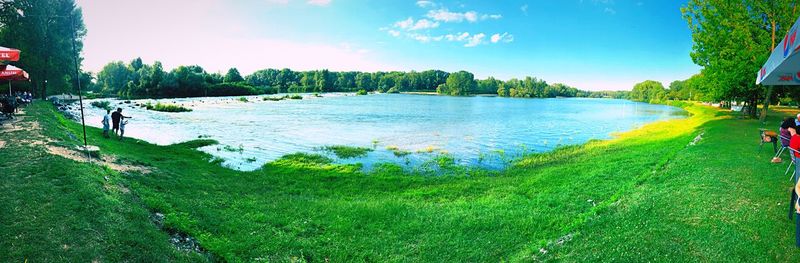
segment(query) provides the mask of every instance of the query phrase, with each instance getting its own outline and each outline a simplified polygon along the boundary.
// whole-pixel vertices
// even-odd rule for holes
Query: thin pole
[[[89,153],[87,139],[85,121],[84,112],[84,108],[82,100],[82,94],[80,78],[80,74],[78,58],[78,52],[76,46],[77,34],[75,24],[74,15],[70,14],[70,17],[73,34],[72,47],[74,55],[75,70],[76,74],[76,79],[78,91],[80,108],[81,115],[81,119],[83,131],[84,147],[88,159],[91,159],[91,155]]]

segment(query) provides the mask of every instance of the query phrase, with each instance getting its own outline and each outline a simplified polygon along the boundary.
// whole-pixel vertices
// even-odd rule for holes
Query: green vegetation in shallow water
[[[360,90],[358,90],[356,94],[357,95],[366,95],[368,94],[366,90],[362,89]]]
[[[403,157],[408,155],[412,153],[409,151],[398,149],[394,149],[390,151],[397,157]]]
[[[433,153],[435,151],[439,150],[439,148],[435,146],[427,146],[427,147],[420,149],[417,150],[417,153]]]
[[[112,108],[109,101],[103,100],[99,101],[94,101],[90,103],[91,106],[107,110],[112,110]]]
[[[374,149],[362,147],[357,147],[341,145],[336,145],[334,146],[327,146],[323,148],[326,151],[332,152],[338,157],[344,159],[354,158],[359,157],[365,156]]]
[[[290,96],[287,98],[295,100],[300,100],[304,98],[301,95],[295,94]]]
[[[270,97],[266,96],[268,97],[263,97],[263,100],[266,101],[280,101],[285,99],[287,97]]]
[[[243,153],[244,150],[243,145],[240,145],[237,147],[232,146],[228,145],[224,145],[222,149],[223,149],[228,152],[236,152]]]
[[[249,102],[249,100],[245,97],[241,97],[237,99],[241,102]]]
[[[181,112],[190,112],[193,110],[179,105],[172,104],[168,104],[156,103],[154,106],[153,104],[149,102],[145,104],[145,109],[150,110],[164,112],[178,113]]]

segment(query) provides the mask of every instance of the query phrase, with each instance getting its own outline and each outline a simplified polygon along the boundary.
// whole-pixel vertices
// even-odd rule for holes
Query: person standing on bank
[[[111,114],[111,117],[113,125],[113,130],[115,134],[115,135],[119,136],[119,128],[120,122],[126,118],[133,118],[131,117],[122,115],[122,108],[118,108],[115,112]]]
[[[125,131],[125,128],[129,121],[127,120],[123,120],[120,122],[119,129],[120,132],[118,140],[122,141],[121,140],[123,139]]]
[[[103,127],[103,135],[105,138],[109,138],[109,134],[111,118],[110,114],[112,110],[108,109],[106,114],[103,117],[102,123]]]

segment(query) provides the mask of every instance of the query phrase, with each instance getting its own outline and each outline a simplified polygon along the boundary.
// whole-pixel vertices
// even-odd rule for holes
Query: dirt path
[[[42,130],[37,120],[28,120],[23,108],[16,115],[14,119],[3,122],[0,128],[0,134],[16,132],[26,132],[30,133],[26,140],[20,140],[19,143],[25,144],[30,146],[43,145],[49,154],[57,155],[75,161],[87,163],[87,162],[94,163],[106,166],[113,170],[124,173],[129,172],[139,172],[145,174],[153,172],[150,168],[143,166],[125,164],[121,164],[116,156],[108,154],[101,154],[102,158],[89,158],[77,149],[71,149],[64,147],[54,145],[55,141],[48,137],[42,134]],[[4,148],[8,142],[4,140],[0,140],[0,149]]]
[[[108,167],[113,170],[120,172],[139,172],[145,174],[151,173],[151,169],[141,166],[122,164],[118,163],[118,159],[112,155],[105,154],[100,158],[90,158],[80,151],[52,145],[45,145],[48,153],[64,157],[65,158],[80,162],[86,162],[97,163]]]

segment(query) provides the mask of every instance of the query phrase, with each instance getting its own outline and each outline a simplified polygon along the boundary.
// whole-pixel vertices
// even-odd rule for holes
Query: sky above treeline
[[[83,11],[88,32],[84,44],[84,68],[97,73],[107,62],[118,60],[127,61],[140,56],[146,63],[161,61],[167,70],[182,65],[199,65],[211,72],[224,72],[235,66],[243,75],[264,68],[290,68],[294,70],[376,71],[441,69],[447,71],[468,70],[478,78],[495,77],[504,80],[534,76],[552,83],[562,83],[586,90],[630,90],[635,83],[648,79],[660,81],[667,85],[672,81],[685,79],[701,70],[691,60],[689,54],[692,44],[690,32],[680,13],[681,1],[613,0],[470,1],[304,0],[249,0],[235,1],[213,0],[76,0]]]

